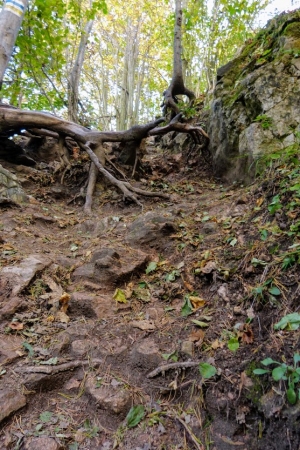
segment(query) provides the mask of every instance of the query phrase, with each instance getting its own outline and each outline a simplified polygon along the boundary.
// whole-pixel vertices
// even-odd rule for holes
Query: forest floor
[[[200,156],[189,158],[151,146],[143,162],[147,170],[142,180],[132,182],[143,188],[160,190],[170,195],[170,200],[142,198],[143,210],[135,204],[125,204],[113,187],[97,185],[92,216],[86,217],[79,199],[71,202],[70,190],[64,194],[64,187],[53,185],[45,167],[42,176],[7,163],[5,167],[16,172],[25,190],[37,200],[24,206],[1,205],[0,232],[0,273],[1,295],[0,324],[1,346],[0,351],[1,449],[86,450],[107,450],[115,448],[129,450],[176,449],[227,450],[300,450],[300,401],[294,398],[300,386],[298,364],[300,327],[299,313],[300,207],[299,160],[292,163],[283,162],[265,171],[263,179],[258,179],[251,186],[226,185],[214,180]],[[278,373],[257,375],[252,370],[276,368]]]

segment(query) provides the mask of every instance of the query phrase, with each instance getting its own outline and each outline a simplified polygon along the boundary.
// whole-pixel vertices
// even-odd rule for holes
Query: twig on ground
[[[15,369],[16,372],[21,373],[38,373],[50,375],[54,375],[61,372],[76,369],[77,367],[88,366],[94,366],[103,364],[103,360],[99,359],[92,359],[90,360],[86,360],[82,361],[78,360],[72,361],[58,365],[52,366],[37,366],[19,367]]]
[[[169,370],[174,369],[182,368],[182,369],[194,367],[198,366],[201,362],[185,361],[187,362],[179,362],[167,364],[158,367],[151,372],[147,375],[147,378],[152,378],[156,376]]]

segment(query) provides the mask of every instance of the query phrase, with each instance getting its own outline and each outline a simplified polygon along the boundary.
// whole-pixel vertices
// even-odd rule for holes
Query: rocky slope
[[[236,58],[218,70],[217,77],[217,83],[211,108],[209,123],[210,147],[213,154],[217,173],[231,181],[235,180],[248,181],[252,179],[255,172],[255,161],[265,155],[286,148],[295,142],[300,131],[300,57],[300,10],[289,13],[284,13],[269,21],[267,26],[260,31],[258,35],[247,43]]]

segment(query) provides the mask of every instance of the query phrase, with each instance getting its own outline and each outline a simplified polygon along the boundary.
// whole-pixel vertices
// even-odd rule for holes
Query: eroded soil
[[[295,352],[299,352],[299,330],[275,330],[274,325],[287,314],[299,311],[299,233],[290,233],[290,225],[299,222],[299,199],[292,211],[270,210],[268,206],[280,188],[280,176],[277,180],[271,172],[248,188],[222,185],[212,178],[200,159],[191,159],[187,166],[182,155],[166,154],[153,147],[146,157],[147,173],[136,185],[165,191],[171,200],[142,199],[144,208],[125,203],[112,187],[98,185],[91,217],[85,217],[79,197],[73,201],[77,186],[65,190],[44,177],[17,169],[24,187],[36,200],[19,208],[13,205],[2,205],[0,238],[1,266],[0,352],[2,413],[0,449],[57,449],[103,450],[116,448],[130,450],[170,449],[251,450],[299,450],[300,403],[289,404],[286,397],[287,381],[273,381],[270,373],[259,377],[253,374],[254,369],[263,367],[260,362],[268,357],[291,366]],[[207,363],[217,369],[215,374],[204,379],[199,370],[199,363]],[[128,417],[129,408],[140,405],[144,408],[134,424]],[[295,254],[288,265],[283,259]],[[6,164],[7,169],[14,170],[13,164]]]

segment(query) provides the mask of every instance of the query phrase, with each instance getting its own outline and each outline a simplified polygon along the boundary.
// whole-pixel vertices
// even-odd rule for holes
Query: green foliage
[[[260,301],[264,302],[269,301],[272,303],[277,303],[277,297],[281,295],[281,292],[279,288],[275,285],[274,286],[274,282],[273,278],[269,278],[264,282],[253,288],[251,294],[254,298],[259,300]]]
[[[272,370],[259,368],[252,371],[256,375],[262,375],[270,373],[274,381],[287,381],[287,389],[286,393],[288,402],[293,405],[300,399],[300,388],[297,396],[295,389],[300,380],[300,367],[298,366],[300,361],[300,354],[294,353],[293,359],[294,365],[290,366],[285,363],[281,363],[270,358],[265,359],[260,363],[264,366],[275,365],[277,366]]]
[[[157,262],[153,261],[151,261],[148,265],[146,269],[146,274],[149,274],[155,271],[156,271],[157,267]]]
[[[193,313],[193,308],[188,294],[184,298],[184,303],[181,310],[181,314],[184,318],[185,317]]]
[[[7,72],[2,94],[12,105],[64,114],[68,103],[68,81],[83,30],[88,20],[96,19],[88,45],[80,89],[80,121],[103,130],[114,126],[113,119],[118,120],[121,107],[121,81],[127,70],[124,61],[127,45],[131,40],[137,44],[137,61],[134,71],[134,79],[129,92],[133,100],[134,122],[145,121],[162,112],[159,108],[161,94],[171,77],[172,69],[172,47],[174,23],[173,3],[160,0],[154,6],[148,1],[130,0],[124,17],[124,4],[119,0],[107,3],[103,0],[93,0],[91,8],[88,2],[73,0],[66,2],[62,0],[31,0],[17,40],[16,49]],[[270,0],[238,0],[233,3],[226,0],[197,2],[190,0],[185,5],[183,27],[184,52],[183,59],[186,85],[198,94],[210,88],[212,81],[215,77],[216,68],[229,60],[246,38],[253,34],[252,27],[257,15]],[[183,105],[184,116],[190,118],[196,114],[197,108]]]
[[[33,357],[34,355],[34,351],[33,347],[27,342],[25,340],[22,344],[23,348],[28,351],[28,355],[29,357]]]
[[[232,352],[236,352],[239,348],[239,342],[238,337],[235,336],[230,338],[227,344],[230,351],[231,350]]]
[[[53,415],[53,413],[48,411],[45,411],[40,414],[39,418],[41,422],[46,423],[50,421]]]
[[[261,125],[263,129],[269,129],[272,125],[273,121],[272,118],[264,114],[260,115],[258,115],[254,121],[255,122],[259,122]]]
[[[299,328],[300,324],[300,314],[298,313],[292,313],[283,317],[279,322],[274,325],[274,329],[277,330],[296,330]]]
[[[126,417],[126,423],[128,427],[128,428],[132,428],[139,424],[140,422],[143,418],[145,414],[145,410],[143,405],[136,405],[138,406],[133,406]]]
[[[280,200],[280,196],[279,195],[275,195],[272,200],[268,207],[270,214],[274,215],[276,212],[282,208],[282,204]]]
[[[217,372],[216,368],[210,364],[208,363],[200,363],[199,365],[199,369],[201,376],[205,379],[209,379],[215,376]]]
[[[83,427],[85,431],[84,433],[86,437],[90,438],[90,439],[95,437],[98,436],[99,431],[99,427],[96,426],[91,423],[90,419],[86,419],[84,422]]]

